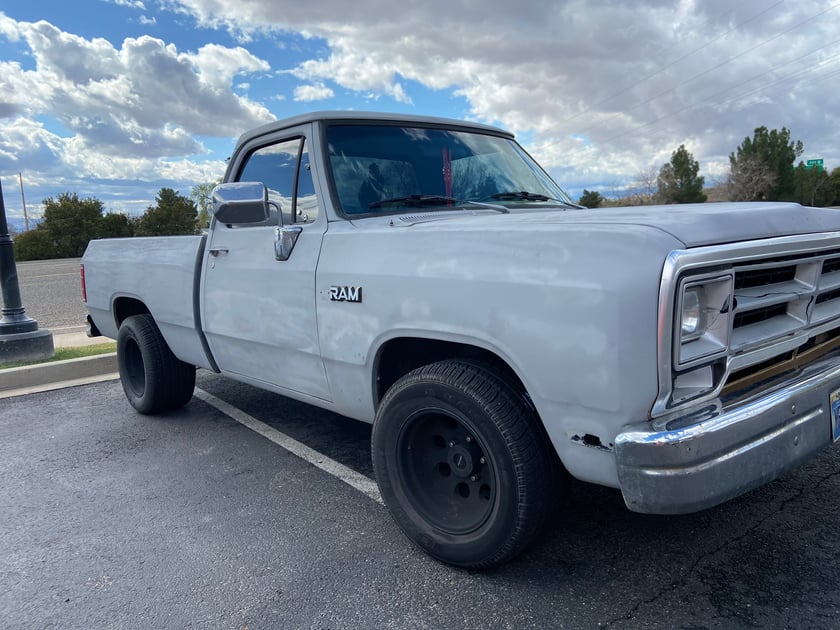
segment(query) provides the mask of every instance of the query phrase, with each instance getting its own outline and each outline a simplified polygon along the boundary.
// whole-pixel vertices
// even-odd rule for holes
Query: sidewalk
[[[0,370],[0,399],[9,397],[115,379],[119,377],[115,352],[93,356]],[[54,348],[78,347],[105,343],[111,340],[104,337],[88,338],[83,325],[69,328],[61,328],[53,330]]]

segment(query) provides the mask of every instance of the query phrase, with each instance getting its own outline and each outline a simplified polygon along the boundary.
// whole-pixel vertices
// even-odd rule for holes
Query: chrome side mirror
[[[219,221],[226,224],[251,224],[266,221],[270,215],[270,210],[268,200],[268,192],[265,186],[259,182],[233,182],[219,185],[214,188],[212,195],[211,213]]]

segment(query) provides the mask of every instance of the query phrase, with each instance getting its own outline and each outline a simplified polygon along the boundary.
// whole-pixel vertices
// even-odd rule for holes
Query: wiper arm
[[[585,207],[564,200],[551,197],[538,193],[533,193],[525,191],[510,191],[493,194],[489,197],[502,201],[512,201],[519,200],[523,201],[554,202],[559,203],[567,207],[582,209]]]
[[[473,200],[464,200],[459,203],[466,205],[467,204],[476,205],[480,207],[495,210],[500,213],[510,213],[509,209],[504,206]]]
[[[458,206],[462,208],[467,204],[471,204],[486,208],[495,210],[501,213],[509,213],[508,209],[502,206],[470,200],[460,200],[452,197],[440,195],[428,195],[414,194],[412,195],[379,200],[369,204],[369,208],[373,209],[391,205],[431,206],[444,205]]]

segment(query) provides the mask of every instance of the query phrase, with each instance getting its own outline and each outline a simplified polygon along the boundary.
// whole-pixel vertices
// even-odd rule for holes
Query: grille
[[[795,260],[773,261],[735,267],[734,290],[734,316],[730,350],[734,355],[769,345],[784,338],[807,332],[811,328],[840,317],[840,257],[835,253],[831,256],[811,256]]]
[[[791,236],[672,252],[664,266],[660,299],[660,316],[671,315],[677,328],[661,327],[659,351],[659,394],[652,408],[652,417],[663,416],[685,403],[696,404],[719,397],[727,404],[744,396],[752,396],[790,378],[792,374],[840,359],[840,231],[808,235]],[[706,294],[706,332],[699,338],[683,342],[680,337],[679,292],[693,286],[701,286]],[[725,284],[731,275],[731,295]],[[723,326],[717,316],[726,314]]]
[[[757,287],[765,287],[769,285],[784,283],[795,279],[796,267],[781,267],[783,268],[758,269],[742,272],[736,275],[735,282],[735,289],[745,289]]]

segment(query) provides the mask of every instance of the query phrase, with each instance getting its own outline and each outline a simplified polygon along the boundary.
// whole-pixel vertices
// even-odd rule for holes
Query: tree
[[[840,167],[836,167],[831,172],[825,186],[828,192],[827,198],[828,200],[826,204],[828,206],[836,206],[840,207]]]
[[[195,203],[188,198],[178,194],[174,189],[164,187],[157,194],[155,206],[149,206],[137,223],[136,236],[195,234],[197,229],[197,209]]]
[[[134,235],[133,224],[127,215],[117,213],[109,212],[102,217],[99,232],[97,238],[129,237]]]
[[[658,178],[659,170],[655,164],[652,164],[639,170],[634,185],[637,191],[637,195],[641,204],[653,204],[658,190]]]
[[[55,199],[50,197],[43,200],[44,209],[43,220],[35,230],[44,230],[53,244],[53,258],[81,257],[90,239],[98,237],[103,210],[103,204],[99,199],[93,198],[80,199],[76,193],[64,192]]]
[[[678,149],[673,152],[669,163],[664,164],[661,168],[657,179],[658,189],[657,195],[660,201],[667,203],[698,203],[706,201],[706,196],[703,191],[705,178],[699,175],[699,164],[685,147],[685,145],[681,145]]]
[[[735,153],[730,154],[730,170],[731,188],[736,196],[733,200],[793,200],[796,195],[794,162],[803,153],[803,145],[801,141],[792,142],[788,128],[769,130],[763,126],[755,129],[753,138],[746,137]],[[749,192],[753,197],[745,196]],[[748,180],[754,176],[754,181]]]
[[[221,179],[216,181],[197,184],[191,188],[190,198],[198,208],[197,225],[198,229],[204,229],[209,227],[210,219],[210,207],[212,203],[212,191],[217,185],[221,183]]]
[[[55,246],[47,231],[39,227],[22,233],[18,235],[14,238],[14,252],[16,261],[41,260],[56,258],[56,253]]]
[[[587,207],[588,208],[599,208],[604,201],[604,199],[601,194],[595,191],[591,191],[584,189],[583,193],[579,200],[579,204]]]
[[[759,201],[767,198],[768,191],[774,189],[777,185],[778,178],[767,163],[757,156],[740,159],[736,162],[730,162],[730,173],[726,184],[729,199],[733,201]]]

